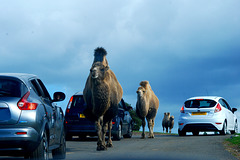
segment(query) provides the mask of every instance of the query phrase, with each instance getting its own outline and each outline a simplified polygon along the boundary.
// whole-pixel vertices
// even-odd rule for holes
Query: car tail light
[[[218,103],[216,108],[215,109],[214,113],[220,112],[222,110],[220,104]]]
[[[17,105],[20,110],[36,110],[36,109],[38,105],[38,103],[36,103],[28,102],[27,100],[28,96],[29,98],[30,92],[29,90],[19,101],[17,104]]]
[[[186,113],[184,111],[184,104],[181,108],[180,112],[182,113]]]
[[[26,135],[28,133],[26,132],[16,132],[16,135]]]
[[[73,100],[73,95],[70,99],[66,109],[66,113],[69,113],[71,105]]]

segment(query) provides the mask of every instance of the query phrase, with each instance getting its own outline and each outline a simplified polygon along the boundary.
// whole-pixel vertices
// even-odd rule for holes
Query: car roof
[[[208,99],[212,100],[217,101],[223,97],[215,96],[195,96],[197,97],[192,97],[186,100],[202,99]]]
[[[37,76],[33,74],[23,73],[0,73],[0,76],[3,77],[10,77],[17,78],[23,80],[28,80],[28,79],[33,77],[37,77]]]

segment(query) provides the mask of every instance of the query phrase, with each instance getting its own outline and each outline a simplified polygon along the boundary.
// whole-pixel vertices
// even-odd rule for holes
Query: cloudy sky
[[[123,99],[134,107],[136,103],[136,91],[141,80],[148,80],[160,101],[159,109],[156,121],[155,131],[162,131],[161,123],[164,112],[171,112],[175,117],[175,123],[174,132],[177,132],[177,121],[180,109],[186,99],[193,96],[204,95],[214,95],[224,97],[232,107],[236,107],[239,111],[237,115],[240,122],[240,62],[240,14],[240,1],[236,0],[227,1],[215,0],[203,0],[199,1],[183,0],[123,0],[119,1],[107,0],[100,1],[96,0],[73,0],[69,1],[59,0],[46,1],[8,0],[0,0],[0,72],[13,72],[32,73],[38,75],[45,83],[51,94],[55,91],[62,91],[66,93],[67,99],[59,104],[64,110],[70,97],[75,92],[83,90],[93,59],[93,52],[96,47],[104,47],[108,53],[107,57],[110,67],[115,73],[124,91]]]

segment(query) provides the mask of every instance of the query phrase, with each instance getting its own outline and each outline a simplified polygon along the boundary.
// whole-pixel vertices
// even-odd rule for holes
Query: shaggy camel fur
[[[142,121],[142,126],[143,130],[142,134],[142,138],[145,138],[145,124],[146,126],[145,118],[147,119],[149,131],[149,138],[154,138],[153,130],[154,124],[155,119],[159,105],[159,101],[157,97],[152,90],[150,85],[148,81],[142,81],[141,83],[140,81],[140,86],[137,91],[137,97],[136,112],[138,116]]]
[[[166,128],[166,133],[168,133],[168,127],[169,129],[169,133],[171,133],[171,129],[173,128],[174,124],[174,116],[170,116],[170,113],[168,112],[166,113],[165,111],[164,116],[164,117],[162,121],[163,132],[164,132],[164,128]]]
[[[112,119],[117,115],[118,111],[118,104],[122,97],[123,92],[122,88],[117,79],[115,75],[109,67],[106,57],[107,52],[102,48],[95,49],[94,60],[91,68],[90,73],[86,82],[83,94],[87,106],[84,113],[88,119],[95,121],[97,131],[98,135],[97,149],[98,151],[107,149],[107,147],[112,147],[111,133],[112,125]],[[109,130],[107,146],[105,143],[105,137],[107,130]]]

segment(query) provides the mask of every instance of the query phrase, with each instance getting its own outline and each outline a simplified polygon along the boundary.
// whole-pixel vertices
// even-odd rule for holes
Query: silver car
[[[225,135],[229,130],[232,134],[238,132],[238,123],[236,115],[233,113],[237,111],[236,107],[232,109],[225,99],[221,97],[207,96],[203,96],[201,97],[193,97],[188,99],[184,104],[180,111],[181,112],[178,123],[179,127],[178,132],[180,137],[181,136],[185,136],[187,131],[188,132],[192,132],[194,136],[195,135],[198,135],[200,131],[209,131],[220,132],[220,134]]]
[[[23,156],[26,158],[35,159],[49,159],[49,152],[52,151],[53,158],[64,159],[66,155],[66,146],[64,130],[64,115],[62,109],[53,102],[61,101],[65,99],[65,94],[61,92],[55,92],[52,100],[43,82],[35,75],[27,74],[0,73],[0,155]]]

